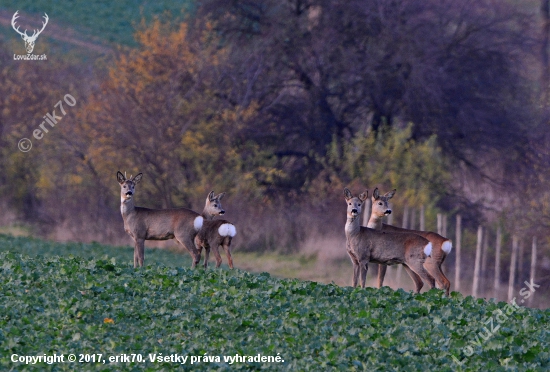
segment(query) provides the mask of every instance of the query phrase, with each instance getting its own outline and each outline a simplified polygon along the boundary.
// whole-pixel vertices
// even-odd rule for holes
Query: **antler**
[[[41,23],[43,23],[42,29],[40,31],[36,30],[33,30],[33,34],[30,36],[26,34],[26,28],[24,32],[19,31],[19,27],[18,25],[16,29],[16,19],[19,18],[18,11],[16,11],[12,18],[11,24],[14,30],[18,33],[23,37],[27,39],[34,40],[39,36],[46,26],[49,20],[49,16],[45,13],[43,17],[46,21]]]
[[[13,29],[22,36],[27,37],[29,36],[26,33],[26,29],[24,33],[23,33],[19,31],[19,26],[17,26],[17,29],[15,24],[16,23],[16,19],[19,17],[18,12],[19,11],[16,11],[12,18],[11,24]]]
[[[45,22],[41,22],[43,23],[43,26],[41,30],[37,32],[36,34],[37,30],[34,30],[33,35],[32,34],[31,38],[35,38],[39,36],[46,26],[49,20],[49,18],[47,14],[45,13],[46,14],[42,17],[45,19]]]

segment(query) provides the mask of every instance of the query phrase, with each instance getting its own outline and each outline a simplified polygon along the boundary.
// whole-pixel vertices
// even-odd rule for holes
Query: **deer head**
[[[204,218],[209,219],[209,220],[216,216],[225,214],[225,210],[223,209],[221,204],[221,200],[226,193],[221,193],[217,195],[214,195],[214,191],[212,191],[207,195],[205,206],[202,214]]]
[[[135,191],[135,185],[140,182],[142,177],[142,173],[137,174],[135,177],[130,176],[128,180],[119,170],[117,173],[117,180],[121,187],[121,201],[124,202],[131,200]]]
[[[372,215],[376,217],[376,218],[380,218],[388,215],[392,213],[392,211],[388,204],[389,200],[395,195],[396,189],[393,190],[381,196],[377,187],[375,189],[372,196]]]
[[[368,196],[368,190],[366,190],[357,197],[354,197],[349,189],[345,188],[344,193],[347,204],[348,202],[348,207],[347,212],[348,218],[352,218],[354,219],[358,217],[361,213],[362,209],[362,204],[367,200]]]
[[[25,43],[25,47],[28,54],[32,53],[37,38],[47,25],[49,18],[46,13],[43,17],[46,20],[43,23],[42,29],[38,30],[34,30],[31,36],[27,35],[26,28],[24,32],[19,31],[19,26],[16,27],[16,20],[19,16],[17,10],[12,18],[11,23],[12,27],[17,33],[21,35]]]

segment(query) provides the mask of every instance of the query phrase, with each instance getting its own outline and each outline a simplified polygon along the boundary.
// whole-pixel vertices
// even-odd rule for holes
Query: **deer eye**
[[[358,203],[358,206],[361,206],[361,203]]]
[[[381,202],[377,203],[380,205],[383,205],[383,203]]]
[[[217,207],[219,205],[215,204],[214,203],[214,207]]]
[[[125,185],[122,187],[126,188],[128,186]]]

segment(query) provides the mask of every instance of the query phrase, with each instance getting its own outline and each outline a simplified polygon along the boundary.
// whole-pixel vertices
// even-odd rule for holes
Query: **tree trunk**
[[[420,230],[421,231],[425,231],[425,207],[423,204],[420,208],[419,216]]]

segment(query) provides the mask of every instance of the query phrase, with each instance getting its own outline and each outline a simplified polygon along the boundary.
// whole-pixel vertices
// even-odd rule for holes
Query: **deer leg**
[[[210,246],[207,242],[204,246],[205,252],[204,267],[206,269],[208,265],[209,256],[211,247]]]
[[[430,287],[430,289],[435,287],[433,277],[431,277],[423,266],[424,262],[420,261],[416,261],[418,262],[411,262],[407,263],[407,264],[412,271],[413,271],[423,279]]]
[[[423,286],[423,282],[419,275],[418,275],[407,266],[408,265],[403,264],[403,266],[405,270],[406,271],[413,281],[415,285],[415,291],[416,293],[420,293],[420,291]]]
[[[449,296],[450,286],[450,282],[446,276],[442,273],[440,266],[436,261],[429,257],[424,263],[424,267],[430,275],[432,277],[433,277],[441,289],[444,289],[447,296]]]
[[[446,295],[449,296],[450,294],[450,285],[451,285],[450,281],[443,272],[441,265],[441,262],[439,266],[439,271],[440,271],[443,277],[444,286],[443,286],[446,291]]]
[[[143,266],[144,262],[144,239],[135,239],[134,254],[134,268],[141,267]]]
[[[225,237],[224,241],[222,246],[226,254],[228,260],[228,264],[231,269],[233,269],[233,262],[230,250],[230,248],[232,240],[230,237]]]
[[[220,244],[216,243],[213,249],[214,254],[216,259],[216,268],[218,268],[221,266],[222,260],[221,256],[219,252],[219,248]]]
[[[200,262],[201,256],[201,250],[196,248],[195,247],[195,237],[197,236],[189,237],[175,236],[176,240],[188,250],[191,255],[193,259],[192,265],[191,268],[195,268],[197,264],[201,263]]]
[[[359,274],[360,268],[359,263],[354,260],[352,260],[353,267],[352,286],[353,288],[357,287],[358,280],[359,278]]]
[[[378,267],[378,288],[381,288],[383,284],[383,283],[387,268],[387,265],[379,264]]]
[[[361,262],[359,268],[360,266],[361,282],[361,287],[364,288],[365,288],[367,272],[368,270],[368,261],[366,262]]]
[[[348,255],[349,255],[353,265],[352,288],[353,287],[355,288],[357,285],[359,274],[359,263],[355,256],[348,251]]]

